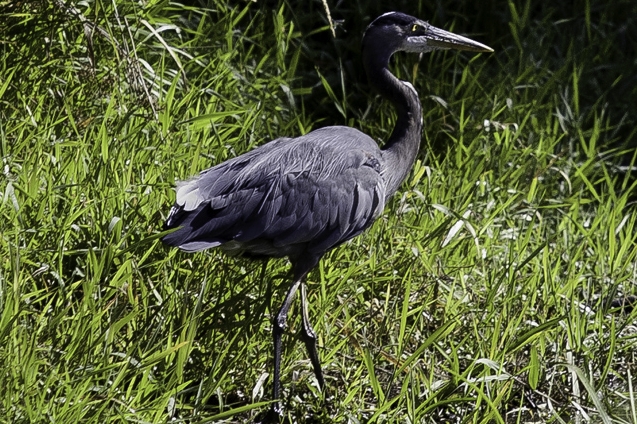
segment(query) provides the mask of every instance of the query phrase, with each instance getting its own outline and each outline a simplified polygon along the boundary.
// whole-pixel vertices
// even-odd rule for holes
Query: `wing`
[[[295,139],[280,139],[202,172],[199,176],[178,186],[176,202],[168,216],[167,227],[179,229],[164,237],[163,241],[187,251],[195,251],[218,246],[258,255],[273,256],[296,256],[304,253],[319,254],[359,234],[372,224],[384,208],[385,184],[381,175],[382,165],[380,151],[373,140],[359,131],[346,127],[328,127]]]

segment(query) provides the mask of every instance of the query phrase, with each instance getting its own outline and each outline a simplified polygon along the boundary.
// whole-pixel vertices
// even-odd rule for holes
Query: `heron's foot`
[[[283,412],[282,408],[278,402],[274,402],[268,410],[258,414],[253,423],[256,424],[280,424],[283,420]]]
[[[621,312],[622,313],[627,315],[631,313],[637,304],[637,296],[629,295],[627,296],[621,297],[613,299],[610,303],[610,307]]]

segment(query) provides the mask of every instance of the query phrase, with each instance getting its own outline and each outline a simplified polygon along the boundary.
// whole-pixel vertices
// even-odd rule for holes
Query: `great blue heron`
[[[254,257],[288,257],[291,263],[293,281],[273,322],[274,359],[273,382],[273,411],[279,413],[281,337],[286,325],[288,311],[297,290],[301,287],[302,333],[319,386],[324,389],[325,383],[317,352],[316,335],[309,322],[304,279],[327,251],[360,234],[380,216],[386,203],[409,173],[418,152],[422,130],[421,107],[417,92],[410,83],[397,79],[388,69],[390,57],[397,51],[423,53],[438,49],[454,49],[478,52],[493,52],[490,47],[434,27],[423,21],[399,12],[388,12],[371,23],[364,34],[362,46],[364,65],[370,85],[397,108],[397,123],[382,150],[372,138],[353,128],[339,126],[325,127],[296,138],[280,138],[204,171],[192,179],[179,183],[176,190],[176,201],[169,214],[166,227],[177,229],[161,239],[167,244],[189,252],[218,247],[228,252]]]

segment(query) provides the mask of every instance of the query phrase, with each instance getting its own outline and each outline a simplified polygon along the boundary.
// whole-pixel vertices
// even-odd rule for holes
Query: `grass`
[[[193,255],[167,249],[159,240],[176,181],[279,136],[295,136],[328,124],[350,124],[382,141],[394,123],[392,107],[371,96],[360,70],[358,47],[363,27],[380,11],[362,1],[333,7],[332,18],[346,17],[333,41],[320,8],[304,15],[301,3],[280,2],[276,8],[217,0],[193,7],[166,2],[1,2],[0,143],[3,170],[0,197],[0,422],[247,422],[266,408],[270,399],[271,317],[286,290],[288,265],[283,259],[265,264],[224,256],[215,250]],[[637,423],[635,310],[612,308],[611,301],[636,294],[637,257],[635,118],[634,50],[637,45],[632,2],[605,3],[586,0],[572,9],[503,0],[474,16],[470,5],[458,2],[430,11],[425,4],[395,6],[462,33],[483,32],[473,37],[497,49],[493,56],[439,52],[419,58],[398,54],[392,67],[398,76],[412,81],[422,95],[425,129],[422,152],[411,175],[375,225],[362,236],[328,253],[308,279],[312,316],[329,391],[321,394],[297,334],[301,320],[295,303],[284,343],[283,382],[285,410],[290,422]]]

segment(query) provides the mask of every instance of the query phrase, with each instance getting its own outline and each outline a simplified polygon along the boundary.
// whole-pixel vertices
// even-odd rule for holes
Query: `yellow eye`
[[[415,32],[419,30],[420,29],[420,25],[417,24],[413,24],[412,28],[411,29],[412,32]]]

